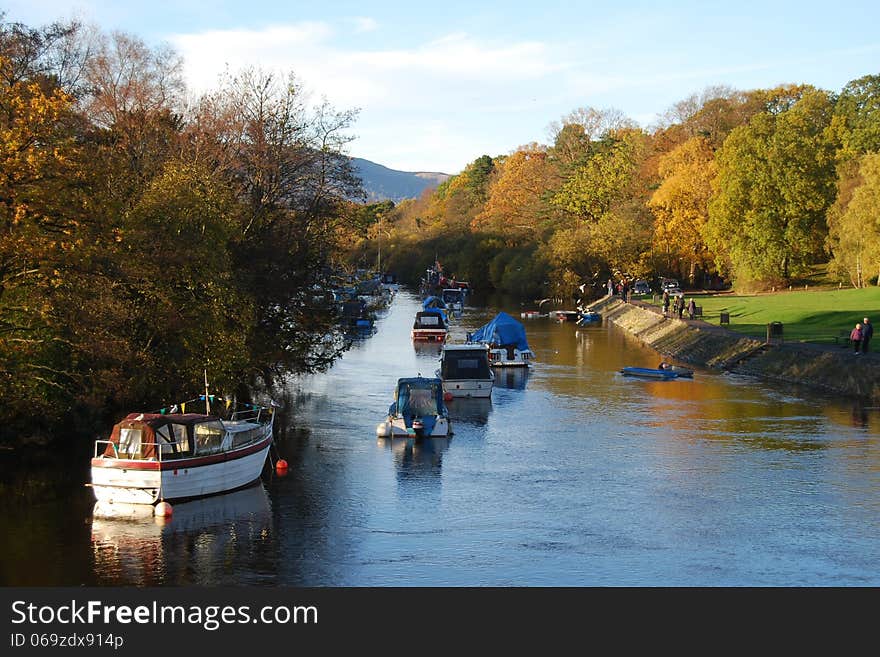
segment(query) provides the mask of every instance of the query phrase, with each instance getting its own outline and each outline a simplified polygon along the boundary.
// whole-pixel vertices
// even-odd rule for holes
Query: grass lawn
[[[703,320],[714,325],[720,325],[720,312],[729,313],[730,323],[727,328],[747,335],[763,338],[767,336],[767,323],[781,322],[783,326],[783,336],[786,341],[800,341],[822,343],[847,343],[850,330],[867,316],[873,324],[880,324],[880,287],[873,286],[865,289],[819,289],[772,293],[747,296],[736,296],[729,294],[685,294],[686,300],[693,296],[698,306],[702,306]]]

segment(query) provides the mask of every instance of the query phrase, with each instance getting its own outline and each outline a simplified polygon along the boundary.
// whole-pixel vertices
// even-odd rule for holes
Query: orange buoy
[[[154,508],[154,515],[158,517],[169,518],[172,516],[173,511],[172,507],[169,503],[162,501],[157,504]]]
[[[444,401],[452,401],[453,397],[452,393],[448,391],[444,393]]]
[[[288,465],[287,461],[283,459],[279,459],[276,463],[276,473],[280,475],[286,474],[288,469]]]

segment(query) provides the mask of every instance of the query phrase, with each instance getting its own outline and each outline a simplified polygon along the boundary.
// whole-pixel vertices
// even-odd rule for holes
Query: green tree
[[[752,118],[749,124],[732,130],[718,156],[718,174],[704,237],[709,247],[716,252],[721,267],[729,266],[739,283],[754,282],[765,285],[785,281],[803,271],[822,257],[827,225],[824,217],[835,196],[835,155],[838,144],[831,126],[833,105],[827,93],[810,88],[786,89],[767,92],[766,110]]]
[[[833,257],[829,267],[842,277],[846,276],[854,287],[864,287],[870,278],[877,274],[877,284],[880,285],[880,212],[880,153],[867,153],[860,158],[859,175],[860,184],[856,186],[851,195],[851,199],[841,213],[835,216],[831,222],[829,230],[829,240]]]

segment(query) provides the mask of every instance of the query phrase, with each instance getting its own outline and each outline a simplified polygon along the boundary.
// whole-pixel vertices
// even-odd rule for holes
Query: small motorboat
[[[465,292],[458,288],[449,288],[442,290],[441,298],[446,308],[456,313],[461,313],[463,310],[465,296]]]
[[[521,313],[521,318],[528,319],[545,318],[549,315],[545,313],[542,314],[539,310],[529,310]]]
[[[411,333],[412,341],[435,342],[445,342],[448,332],[446,321],[446,317],[442,309],[435,308],[418,312],[417,311]]]
[[[597,312],[587,309],[579,313],[579,318],[577,321],[578,325],[583,326],[589,324],[596,323],[601,321],[601,314]]]
[[[441,378],[444,392],[448,396],[465,398],[470,397],[485,398],[491,396],[494,379],[494,375],[490,366],[488,346],[481,344],[457,344],[444,346],[441,355],[441,367],[437,371],[437,376]]]
[[[489,348],[489,362],[492,367],[528,367],[534,358],[534,354],[529,348],[523,324],[505,312],[500,312],[492,320],[467,336],[467,342],[473,344],[486,344]]]
[[[398,379],[394,402],[390,405],[387,418],[377,426],[376,433],[379,438],[411,437],[419,438],[448,437],[452,432],[447,409],[445,405],[442,381],[438,378],[413,377]]]
[[[560,322],[575,322],[580,318],[581,314],[577,311],[558,310],[553,313],[556,320]]]
[[[664,380],[668,380],[680,378],[693,378],[693,371],[686,368],[675,366],[669,366],[664,368],[625,367],[620,371],[625,376],[631,376],[645,378]]]

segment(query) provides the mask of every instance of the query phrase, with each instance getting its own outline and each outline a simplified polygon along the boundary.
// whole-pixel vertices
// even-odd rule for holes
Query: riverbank
[[[745,336],[699,320],[665,318],[653,307],[636,302],[624,303],[614,296],[594,303],[591,307],[601,313],[604,320],[619,326],[668,358],[695,365],[753,376],[768,380],[800,385],[823,391],[880,403],[880,358],[876,352],[855,356],[849,347],[790,342],[768,345],[765,341]]]

